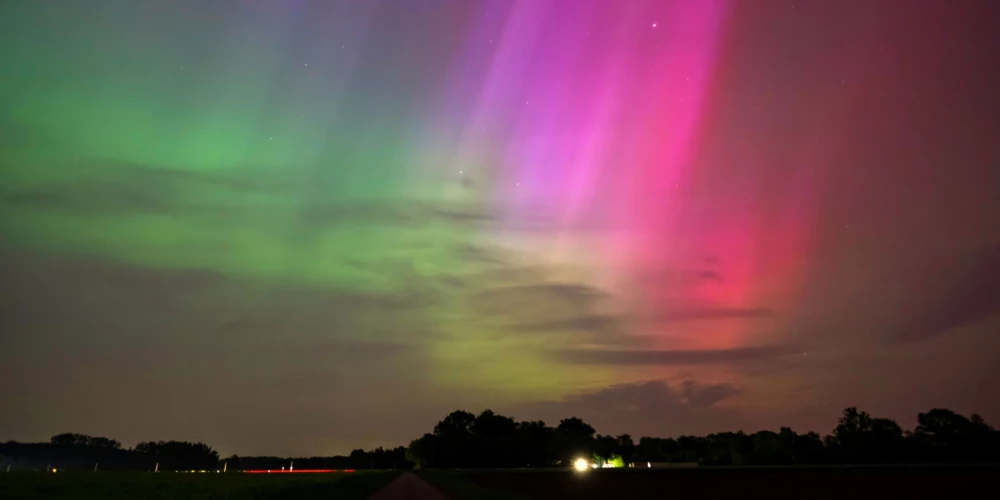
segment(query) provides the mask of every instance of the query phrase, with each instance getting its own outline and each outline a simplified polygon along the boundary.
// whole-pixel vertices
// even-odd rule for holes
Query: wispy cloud
[[[646,365],[672,366],[718,364],[732,364],[785,357],[800,353],[802,349],[789,346],[759,346],[730,349],[712,350],[625,350],[603,349],[559,349],[550,351],[553,357],[561,361],[578,364],[638,366]]]
[[[482,246],[468,245],[464,245],[455,249],[454,255],[461,260],[477,263],[488,264],[503,264],[507,262],[500,251]]]
[[[685,433],[702,433],[739,428],[741,424],[739,414],[727,408],[722,408],[717,405],[742,393],[741,389],[729,384],[700,384],[693,380],[686,380],[674,386],[662,381],[655,380],[641,383],[613,385],[602,389],[574,394],[562,400],[530,403],[513,408],[514,414],[522,418],[540,418],[552,424],[558,423],[559,419],[574,415],[582,418],[604,434],[630,433],[633,437],[644,436],[656,436],[667,437],[679,435],[678,429]]]
[[[766,318],[778,315],[775,310],[764,308],[738,308],[708,307],[706,308],[677,309],[668,311],[663,315],[663,320],[672,322],[706,320],[744,318],[750,319],[757,318]]]

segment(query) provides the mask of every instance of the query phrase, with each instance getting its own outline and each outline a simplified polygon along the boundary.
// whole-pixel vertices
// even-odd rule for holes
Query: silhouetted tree
[[[476,417],[471,413],[459,410],[449,414],[435,426],[434,431],[436,438],[432,441],[435,446],[434,450],[435,466],[440,467],[466,467],[473,466],[477,460],[472,430]]]
[[[576,456],[589,456],[593,454],[594,438],[596,431],[593,427],[576,417],[572,417],[561,420],[556,429],[559,451],[559,460],[564,463],[570,463]]]
[[[455,436],[467,436],[471,431],[472,426],[475,421],[476,416],[468,412],[459,410],[453,412],[448,415],[437,424],[434,429],[434,434],[442,437]]]
[[[219,465],[219,454],[205,443],[194,443],[179,441],[162,441],[152,442],[139,442],[133,449],[137,452],[151,457],[160,464],[160,471],[173,470],[201,470],[216,469]]]
[[[912,436],[920,442],[925,458],[935,461],[986,461],[998,458],[998,433],[977,414],[969,418],[946,409],[937,408],[924,413],[918,413],[918,423]]]
[[[762,430],[749,435],[741,431],[672,438],[640,437],[637,445],[629,435],[597,435],[595,429],[576,416],[562,420],[555,429],[540,421],[520,422],[487,409],[478,415],[459,410],[451,413],[435,425],[434,431],[412,441],[408,447],[353,451],[347,456],[297,458],[232,456],[226,459],[229,470],[250,469],[280,469],[294,460],[296,468],[330,469],[464,467],[543,467],[568,464],[577,457],[590,457],[619,465],[649,462],[696,462],[703,465],[758,465],[842,463],[961,462],[993,462],[1000,458],[1000,433],[975,413],[967,418],[950,410],[937,408],[918,415],[915,431],[906,432],[892,419],[874,417],[854,407],[845,408],[833,432],[821,440],[817,433],[798,434],[786,426],[777,432]],[[101,470],[151,470],[156,462],[162,470],[209,470],[221,467],[218,453],[206,444],[175,441],[150,441],[137,444],[133,449],[123,450],[118,440],[67,433],[53,436],[48,443],[0,443],[0,462],[14,466],[14,470],[41,470],[48,466],[71,470],[92,470],[94,462],[101,462]]]
[[[413,440],[407,448],[406,453],[406,459],[412,463],[416,469],[423,469],[435,465],[435,440],[439,438],[433,434],[426,434],[420,438]]]
[[[104,437],[94,437],[82,434],[70,433],[65,433],[54,436],[50,438],[50,443],[54,445],[63,446],[86,446],[98,448],[113,449],[121,449],[121,443],[116,440]]]
[[[636,447],[632,437],[628,434],[622,434],[616,438],[618,446],[617,449],[617,453],[622,459],[624,463],[628,464],[633,462],[635,458],[635,451]]]
[[[11,464],[13,470],[43,470],[47,465],[62,470],[92,471],[96,462],[100,463],[100,471],[152,471],[158,462],[161,471],[176,470],[211,470],[223,467],[217,453],[205,444],[170,441],[154,441],[139,443],[133,449],[125,450],[114,447],[115,440],[82,440],[75,436],[60,436],[51,443],[20,443],[14,442],[0,443],[0,455],[6,456],[4,466]],[[370,451],[356,450],[349,456],[287,458],[283,457],[241,457],[233,455],[223,460],[228,463],[228,471],[233,472],[243,469],[278,469],[289,466],[293,460],[296,469],[361,469],[366,468],[389,469],[407,469],[413,466],[407,459],[407,449],[401,446],[389,449],[379,448]],[[91,445],[68,444],[77,442]]]
[[[913,433],[918,437],[935,446],[943,447],[959,444],[963,436],[973,433],[973,423],[965,417],[950,410],[937,408],[924,413],[918,413],[918,424]]]
[[[797,464],[818,464],[827,462],[826,450],[820,437],[816,432],[809,432],[805,434],[797,434],[788,429],[791,434],[791,439],[790,450],[792,463]]]
[[[476,417],[471,426],[470,431],[474,439],[475,454],[477,458],[474,463],[478,466],[496,467],[507,466],[519,462],[516,458],[516,446],[515,437],[518,427],[512,418],[499,415],[490,410],[486,410]]]
[[[519,460],[516,465],[527,467],[545,467],[554,465],[558,458],[555,439],[555,430],[540,420],[517,423],[517,431],[515,435],[515,447]]]
[[[62,433],[54,436],[50,438],[50,443],[54,445],[65,446],[75,446],[84,445],[87,439],[87,436],[81,434],[71,433]]]
[[[828,440],[827,445],[833,449],[839,460],[854,463],[864,462],[865,447],[865,434],[871,431],[872,417],[866,412],[860,411],[855,407],[849,407],[844,410],[832,435],[832,439]]]
[[[777,432],[762,430],[752,434],[725,432],[703,436],[681,436],[674,438],[641,437],[637,445],[629,435],[613,436],[597,435],[593,427],[575,417],[565,419],[554,429],[541,422],[518,422],[488,410],[475,417],[469,412],[453,412],[435,427],[435,432],[412,442],[407,457],[422,467],[481,467],[566,465],[577,457],[592,457],[600,461],[619,461],[625,464],[651,462],[695,462],[705,465],[754,465],[852,463],[888,463],[933,461],[942,456],[926,450],[946,449],[956,461],[985,460],[995,456],[1000,434],[977,416],[968,419],[947,410],[935,410],[921,415],[917,433],[905,433],[894,420],[873,417],[868,413],[852,407],[845,409],[831,435],[823,439],[815,432],[800,434],[785,426]],[[920,453],[925,442],[925,453]]]

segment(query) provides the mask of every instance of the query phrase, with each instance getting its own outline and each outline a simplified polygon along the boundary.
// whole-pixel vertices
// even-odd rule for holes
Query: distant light
[[[652,27],[655,28],[657,27],[657,23],[653,22],[655,23],[652,23]]]
[[[574,468],[578,471],[586,471],[588,467],[588,464],[586,460],[582,458],[578,458],[574,463]]]
[[[331,473],[338,472],[338,470],[330,469],[316,469],[312,470],[308,469],[299,469],[295,470],[244,470],[241,472],[250,474],[273,473],[277,474],[281,473],[288,474],[315,473]],[[345,470],[342,472],[353,472],[353,470]]]
[[[647,462],[647,468],[651,468],[651,463],[649,462]]]

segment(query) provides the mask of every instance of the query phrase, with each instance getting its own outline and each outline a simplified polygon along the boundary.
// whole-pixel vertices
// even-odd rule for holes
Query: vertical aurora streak
[[[399,276],[371,271],[389,261],[403,261],[414,279],[475,278],[498,264],[532,267],[536,276],[503,286],[536,288],[567,283],[593,288],[595,314],[627,318],[649,348],[721,349],[738,347],[749,341],[742,326],[714,325],[710,334],[661,333],[664,313],[673,308],[755,308],[747,280],[753,261],[735,260],[727,283],[674,283],[647,279],[730,249],[749,250],[759,233],[745,214],[723,214],[707,232],[690,203],[689,183],[696,175],[700,131],[708,109],[728,5],[722,1],[614,3],[594,0],[577,2],[384,3],[223,3],[191,13],[164,3],[108,4],[108,13],[72,5],[95,22],[73,28],[64,42],[32,38],[18,53],[21,78],[4,84],[21,98],[6,120],[30,124],[57,147],[21,150],[36,163],[18,163],[6,172],[27,189],[62,189],[69,179],[116,197],[132,189],[135,205],[90,215],[59,213],[29,205],[20,207],[15,242],[58,252],[83,252],[146,267],[211,270],[235,277],[299,282],[340,289],[408,295],[413,284]],[[525,394],[558,394],[570,388],[605,385],[620,378],[613,369],[553,365],[544,353],[555,342],[600,346],[624,342],[597,337],[581,343],[563,324],[580,311],[570,307],[542,320],[542,331],[532,337],[509,335],[518,329],[518,311],[484,312],[470,299],[497,286],[489,283],[444,293],[435,307],[408,313],[444,336],[427,344],[436,360],[431,375],[440,385],[486,385]],[[483,246],[502,256],[476,260],[455,259],[455,250]],[[20,8],[53,26],[71,13]],[[190,36],[177,38],[176,23],[188,23]],[[154,193],[156,174],[164,177],[164,192]],[[438,216],[421,219],[414,210]]]

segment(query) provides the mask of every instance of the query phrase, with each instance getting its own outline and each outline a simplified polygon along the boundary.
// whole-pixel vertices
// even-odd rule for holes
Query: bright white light
[[[578,471],[584,471],[588,468],[588,464],[586,460],[582,458],[578,459],[574,462],[574,468]]]
[[[647,468],[651,468],[651,463],[649,462],[647,462]]]

